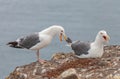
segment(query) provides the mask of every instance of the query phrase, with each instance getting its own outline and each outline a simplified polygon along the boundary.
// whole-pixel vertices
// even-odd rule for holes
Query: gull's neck
[[[93,43],[96,47],[103,48],[104,45],[102,41],[98,35],[97,34],[95,41]]]

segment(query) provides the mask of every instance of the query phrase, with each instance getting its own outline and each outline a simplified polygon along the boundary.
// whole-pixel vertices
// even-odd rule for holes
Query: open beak
[[[64,37],[64,40],[67,40],[67,36],[66,35],[61,33],[59,37],[60,41],[62,41],[62,37]]]
[[[107,41],[111,40],[110,39],[109,35],[106,35],[102,37]]]

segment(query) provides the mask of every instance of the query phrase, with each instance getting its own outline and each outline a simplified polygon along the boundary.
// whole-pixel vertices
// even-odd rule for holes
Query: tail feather
[[[68,43],[72,43],[72,41],[68,36],[66,42]]]
[[[18,42],[14,41],[12,42],[8,42],[7,45],[11,46],[9,47],[18,48],[23,48],[19,46],[18,47]]]

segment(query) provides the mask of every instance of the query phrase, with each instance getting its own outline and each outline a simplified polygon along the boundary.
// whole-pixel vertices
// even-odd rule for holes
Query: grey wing
[[[90,49],[90,43],[86,42],[87,43],[78,41],[73,43],[72,42],[71,48],[72,46],[72,50],[76,53],[75,54],[80,56],[80,55],[84,54],[88,54],[88,50]]]
[[[21,47],[29,49],[33,46],[40,42],[39,38],[39,34],[37,33],[33,33],[33,34],[23,37],[19,39],[19,46],[21,46]]]

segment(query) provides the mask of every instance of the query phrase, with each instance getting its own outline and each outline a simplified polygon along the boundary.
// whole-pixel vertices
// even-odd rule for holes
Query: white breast
[[[91,58],[100,57],[103,55],[103,46],[98,46],[100,45],[97,46],[93,43],[91,43],[91,49],[87,52],[89,52],[89,55]]]

